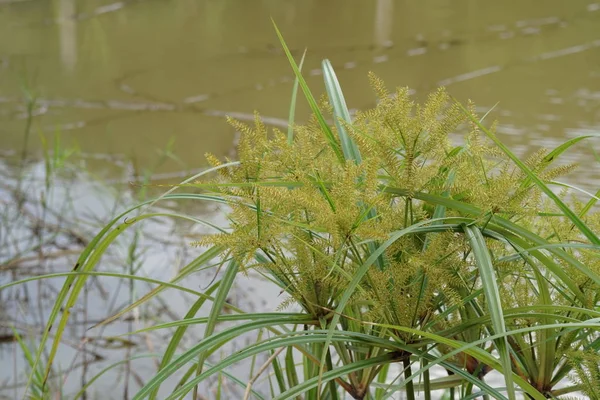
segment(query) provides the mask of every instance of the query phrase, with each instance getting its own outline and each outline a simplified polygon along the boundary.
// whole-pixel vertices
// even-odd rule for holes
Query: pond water
[[[250,0],[243,1],[155,0],[0,0],[0,147],[5,153],[22,147],[24,119],[23,90],[32,91],[38,97],[33,114],[35,127],[43,132],[61,131],[64,138],[86,152],[135,156],[141,166],[152,164],[157,149],[164,148],[171,138],[175,140],[173,151],[187,168],[200,167],[207,150],[223,156],[231,152],[234,132],[223,120],[227,113],[246,120],[256,109],[276,125],[285,125],[292,83],[291,71],[278,43],[269,17],[275,19],[298,59],[304,48],[309,50],[305,69],[309,84],[317,93],[323,90],[319,61],[328,57],[336,68],[350,108],[362,108],[374,105],[374,97],[367,83],[367,71],[375,71],[390,87],[410,86],[419,98],[441,84],[460,100],[473,99],[483,112],[498,103],[493,114],[499,118],[502,138],[519,153],[541,146],[550,147],[574,135],[597,131],[600,124],[600,3],[588,0],[512,0],[484,3],[473,0],[336,1]],[[174,161],[163,165],[163,172],[179,171],[182,165]],[[580,175],[592,179],[592,169],[585,165]],[[306,107],[301,101],[299,115],[306,115]]]
[[[315,93],[323,93],[320,61],[328,57],[335,68],[351,109],[370,107],[376,103],[367,81],[368,70],[376,73],[391,87],[408,85],[419,99],[441,84],[460,100],[473,99],[482,113],[492,108],[491,117],[500,119],[499,135],[516,153],[525,155],[540,147],[552,148],[573,136],[600,133],[600,3],[589,0],[511,0],[488,2],[472,0],[318,0],[0,0],[0,175],[2,204],[10,204],[14,177],[20,174],[14,160],[27,153],[26,174],[41,179],[24,191],[37,200],[44,177],[39,135],[50,137],[60,131],[63,147],[79,147],[86,171],[57,181],[72,191],[53,190],[56,205],[73,195],[77,200],[69,210],[78,217],[85,209],[89,237],[121,207],[136,201],[137,189],[117,184],[135,179],[138,170],[152,169],[154,179],[173,181],[204,165],[204,154],[209,151],[220,157],[234,156],[235,131],[224,121],[227,114],[248,121],[257,109],[268,124],[285,129],[293,79],[290,67],[279,46],[270,18],[274,18],[297,59],[308,48],[304,72]],[[156,237],[171,237],[177,228],[166,223],[144,226],[146,234],[138,246],[155,251],[144,254],[146,274],[165,279],[165,264],[174,269],[198,252],[174,250],[156,246]],[[582,163],[578,171],[567,180],[595,192],[600,174],[593,158],[598,139],[579,144],[565,159]],[[8,306],[11,322],[20,321],[22,327],[42,324],[47,311],[36,297],[23,300],[24,292],[15,290],[1,298],[21,307],[19,312]],[[125,304],[129,295],[100,295],[117,291],[116,286],[90,292],[90,302],[103,301],[79,320],[103,318]],[[44,262],[43,271],[68,270],[71,255]],[[169,298],[173,318],[183,315],[189,303]],[[21,375],[2,369],[0,381],[18,386]],[[103,360],[118,360],[120,350],[101,348]],[[263,296],[250,296],[256,307],[277,297],[269,292]],[[123,385],[117,375],[104,382],[116,382],[115,397],[123,398]],[[3,365],[16,359],[14,350],[0,352],[0,361]],[[15,256],[14,247],[0,251],[1,264]],[[212,277],[203,276],[187,284],[194,288],[203,287]],[[128,244],[110,265],[122,268]],[[299,100],[297,116],[300,121],[308,115],[308,107]],[[219,210],[199,208],[198,215],[218,217]],[[85,328],[72,328],[71,337],[86,336]],[[62,361],[64,366],[78,363],[71,352]],[[22,304],[36,304],[34,313],[22,313]],[[125,323],[110,328],[115,334],[131,328]],[[18,277],[2,270],[2,282]],[[70,388],[77,388],[79,378],[69,378]],[[142,364],[141,381],[151,375],[151,367],[144,373]],[[28,113],[27,96],[36,97]],[[45,298],[51,298],[57,287],[49,288]],[[144,351],[153,350],[148,339]],[[12,233],[17,239],[28,233]],[[12,390],[0,396],[13,397]],[[32,284],[30,293],[40,289]],[[140,286],[136,295],[148,288]]]

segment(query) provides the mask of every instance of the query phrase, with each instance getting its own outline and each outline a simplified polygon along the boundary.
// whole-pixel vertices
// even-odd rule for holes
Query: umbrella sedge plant
[[[253,126],[228,120],[241,134],[237,161],[207,157],[213,168],[182,183],[158,199],[217,202],[229,206],[228,226],[219,227],[196,244],[208,248],[169,282],[161,285],[103,323],[108,324],[164,290],[179,290],[176,284],[200,268],[223,268],[222,277],[203,293],[182,320],[162,323],[136,332],[175,328],[156,374],[139,389],[134,399],[159,398],[159,390],[174,373],[184,376],[166,398],[181,399],[208,379],[231,380],[244,389],[244,398],[308,399],[387,399],[400,392],[408,399],[454,398],[537,399],[577,397],[600,398],[599,335],[600,258],[599,243],[600,215],[594,209],[597,197],[582,198],[551,190],[555,178],[571,172],[575,165],[555,163],[563,152],[587,137],[573,138],[551,151],[539,150],[522,162],[495,136],[494,125],[487,129],[471,103],[463,106],[439,88],[422,104],[415,104],[405,87],[391,93],[373,73],[369,78],[379,103],[350,117],[336,74],[328,61],[322,62],[327,98],[315,99],[279,31],[275,28],[296,77],[288,132],[268,129],[257,113]],[[161,216],[144,203],[117,217],[89,244],[59,293],[31,369],[44,362],[46,380],[69,318],[69,312],[104,251],[125,230],[147,218]],[[286,295],[277,312],[250,312],[230,306],[226,300],[237,277],[251,270],[259,272]],[[227,366],[264,354],[268,361],[246,380],[232,375]],[[245,332],[259,332],[257,341],[214,362],[226,345]],[[313,112],[306,124],[296,124],[293,115],[299,87]],[[204,340],[188,348],[179,349],[187,327],[205,324]],[[464,144],[454,144],[449,135],[464,131]],[[196,316],[204,303],[212,303],[208,316]],[[186,187],[202,188],[202,194],[184,193]],[[229,320],[233,326],[219,330],[216,323]],[[52,334],[49,358],[41,357]],[[179,213],[171,217],[206,222]],[[135,211],[137,216],[122,223],[123,217]],[[501,380],[487,379],[493,371]],[[39,371],[30,380],[39,381]]]

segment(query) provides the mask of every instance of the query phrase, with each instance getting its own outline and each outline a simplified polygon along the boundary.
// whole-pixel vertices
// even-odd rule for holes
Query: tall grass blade
[[[479,270],[486,299],[487,306],[491,317],[492,325],[496,334],[506,334],[504,318],[496,276],[493,264],[484,238],[478,227],[465,225],[464,230],[471,247],[475,261]],[[508,339],[505,337],[495,341],[496,347],[499,353],[504,372],[504,378],[507,386],[508,396],[510,400],[515,400],[516,398],[512,376],[511,357],[510,359]]]
[[[373,324],[378,326],[385,327],[408,333],[430,339],[436,343],[443,344],[455,349],[441,356],[429,358],[429,363],[411,375],[411,379],[414,379],[426,370],[436,365],[441,365],[445,368],[452,371],[461,376],[466,380],[481,387],[487,387],[486,391],[498,399],[505,399],[507,398],[476,377],[452,363],[442,363],[446,360],[462,352],[466,353],[481,362],[504,374],[511,373],[513,381],[521,387],[527,395],[536,400],[544,400],[545,396],[538,391],[525,379],[510,371],[504,371],[502,364],[497,361],[491,354],[479,347],[487,342],[526,332],[533,332],[544,329],[563,327],[568,326],[573,327],[577,327],[585,325],[590,328],[594,326],[600,326],[597,319],[595,324],[591,324],[587,321],[584,323],[573,323],[555,324],[516,329],[508,331],[503,334],[497,334],[467,343],[459,341],[437,334],[404,326],[384,324]]]
[[[159,370],[165,367],[172,359],[189,325],[182,325],[177,328],[163,354]],[[205,302],[207,297],[211,295],[213,291],[217,289],[221,283],[221,281],[217,281],[204,292],[206,296],[200,297],[195,302],[185,315],[184,320],[188,320],[195,317],[196,314]],[[155,391],[151,394],[150,399],[155,400],[160,386],[158,386]]]
[[[557,343],[552,339],[555,335],[554,330],[549,329],[545,330],[541,330],[536,341],[538,342],[537,354],[539,358],[538,364],[540,365],[539,374],[537,378],[538,387],[546,387],[553,377],[555,357]],[[548,285],[546,279],[539,270],[535,267],[535,263],[528,263],[532,266],[537,283],[538,293],[538,303],[543,306],[551,306],[553,303]],[[551,318],[540,318],[541,324],[547,324],[553,322]]]
[[[577,191],[584,194],[589,197],[596,202],[600,200],[598,196],[591,193],[576,186],[568,184],[563,182],[555,181],[550,181],[549,184],[559,186]],[[585,216],[585,213],[581,214]]]
[[[338,324],[346,306],[350,298],[369,269],[384,252],[389,247],[402,237],[413,232],[426,225],[431,224],[435,220],[426,220],[390,234],[390,238],[377,248],[377,250],[370,254],[369,258],[358,268],[352,280],[346,288],[339,301],[334,314],[329,324],[328,334],[323,347],[324,349],[320,361],[320,367],[319,378],[323,375],[325,364],[332,338]],[[321,383],[319,382],[319,388]]]
[[[70,289],[72,284],[78,276],[74,275],[67,277],[56,299],[53,307],[51,311],[37,350],[32,368],[35,370],[40,361],[51,331]],[[78,271],[98,243],[107,232],[122,218],[129,213],[142,206],[138,205],[127,210],[115,218],[100,231],[88,245],[80,256],[72,271]],[[53,359],[53,355],[49,358],[44,379],[44,385],[50,370]],[[24,392],[26,393],[33,379],[33,374],[30,374]],[[55,352],[59,342],[61,335],[60,333],[55,336],[54,352]]]
[[[55,334],[55,338],[49,355],[46,369],[45,380],[47,379],[63,333],[70,315],[70,309],[75,303],[79,293],[85,284],[86,276],[69,275],[58,294],[50,314],[39,344],[34,363],[37,367],[52,329],[60,311],[64,308],[64,311]],[[152,204],[154,199],[141,203],[121,213],[102,229],[90,242],[78,259],[72,271],[87,272],[91,270],[112,241],[136,222],[155,216],[169,216],[182,217],[176,214],[145,214],[128,221],[127,219],[111,232],[112,228],[125,216],[145,205]],[[203,199],[211,201],[219,201],[219,197],[200,195],[186,195],[165,196],[164,199]],[[32,375],[30,375],[24,391],[31,385]],[[71,295],[67,298],[70,291]]]
[[[593,137],[592,135],[585,135],[572,138],[561,144],[554,149],[550,152],[542,159],[541,164],[545,167],[549,166],[552,162],[556,160],[559,156],[571,147],[581,141],[588,138]],[[528,187],[532,182],[531,178],[528,176],[522,181],[521,187]]]
[[[579,217],[581,218],[587,214],[592,207],[597,203],[599,198],[600,198],[600,188],[595,194],[586,204],[581,210],[579,213]]]
[[[216,257],[223,252],[224,247],[220,246],[213,246],[180,270],[176,277],[168,283],[173,284],[179,281],[207,262]],[[159,286],[153,289],[139,299],[118,312],[92,326],[90,329],[105,325],[118,319],[135,308],[148,301],[152,298],[157,295],[170,286],[166,282],[162,282]],[[208,299],[213,300],[210,296],[200,296]]]
[[[184,180],[177,185],[175,185],[167,191],[153,201],[149,202],[150,206],[151,206],[168,196],[177,189],[197,180],[201,177],[205,175],[209,174],[223,168],[227,168],[232,166],[236,166],[240,164],[239,160],[238,161],[230,162],[219,165],[200,172]]]
[[[290,145],[293,143],[294,133],[295,116],[297,95],[299,80],[297,76],[296,76],[293,87],[288,121],[288,133],[287,138]],[[298,69],[301,72],[307,51],[305,50],[303,54],[299,64]]]
[[[30,373],[34,375],[34,384],[31,390],[34,392],[29,394],[32,398],[43,399],[47,398],[44,395],[48,393],[48,391],[44,386],[43,374],[43,370],[37,367],[34,371],[33,368]],[[34,366],[34,357],[28,345],[27,344],[15,328],[12,325],[11,328],[12,332],[15,339],[19,345],[24,356],[30,369]],[[24,393],[27,395],[27,392]]]
[[[272,365],[273,369],[275,378],[280,392],[282,392],[286,390],[286,386],[283,371],[278,357],[274,357]],[[274,391],[271,382],[271,396],[274,397]],[[270,355],[276,354],[273,350]]]
[[[461,202],[456,200],[433,194],[418,192],[410,193],[405,189],[386,186],[383,190],[397,196],[406,196],[410,195],[414,198],[434,204],[441,204],[447,207],[468,215],[479,216],[483,214],[483,210],[473,205]],[[508,235],[511,236],[511,241],[519,240],[521,248],[528,248],[532,244],[539,246],[548,246],[550,243],[533,232],[507,219],[494,215],[491,220],[486,229],[490,229],[494,225],[500,230],[506,229]],[[574,281],[565,273],[564,268],[553,261],[542,253],[538,251],[531,255],[539,260],[563,282],[583,301],[585,301],[583,294]],[[559,248],[548,247],[548,251],[552,254],[570,264],[595,282],[596,284],[600,285],[600,276],[567,252]]]
[[[334,122],[338,132],[342,149],[346,160],[353,160],[359,165],[362,161],[359,149],[352,138],[348,133],[345,127],[340,121],[341,120],[350,125],[352,122],[344,97],[342,90],[330,61],[326,59],[322,61],[322,66],[326,90],[334,112]]]
[[[342,90],[334,70],[329,60],[325,59],[322,63],[323,74],[327,93],[334,112],[334,121],[338,134],[344,155],[346,160],[351,160],[358,164],[362,162],[360,152],[358,147],[348,132],[342,121],[348,125],[352,125],[352,122]],[[375,218],[377,213],[375,209],[372,208],[367,211],[367,218]],[[378,268],[383,269],[385,265],[385,260],[381,257],[376,260]],[[368,243],[370,253],[376,250],[378,243]]]
[[[160,371],[141,388],[132,400],[140,400],[145,398],[159,386],[165,380],[185,364],[200,354],[209,350],[213,352],[223,345],[229,343],[232,339],[241,335],[246,332],[252,331],[273,326],[288,324],[310,324],[314,322],[311,316],[305,316],[285,318],[278,316],[273,318],[257,320],[235,326],[214,334],[206,338],[173,360]],[[195,379],[191,382],[195,384]]]
[[[278,37],[286,55],[307,100],[312,111],[317,119],[323,133],[326,137],[332,150],[334,151],[340,163],[344,163],[345,161],[343,153],[332,131],[319,108],[317,103],[299,69],[291,53],[284,40],[282,35],[274,21],[272,21]]]
[[[81,265],[77,263],[74,269],[83,272],[89,272],[94,268],[110,244],[127,229],[133,226],[137,223],[143,220],[159,216],[179,216],[175,214],[155,213],[151,214],[144,214],[118,225],[115,229],[109,232],[102,240],[95,244],[93,250]],[[65,290],[65,295],[70,292],[55,334],[55,339],[52,345],[48,359],[48,364],[46,368],[45,379],[47,379],[51,369],[52,364],[57,352],[61,337],[65,329],[70,316],[71,310],[75,305],[80,293],[84,287],[88,277],[87,275],[81,275],[76,277],[73,281],[63,286]]]
[[[193,385],[207,378],[225,368],[260,353],[268,352],[274,349],[287,348],[291,348],[288,346],[298,346],[314,344],[322,344],[326,335],[326,331],[319,330],[317,331],[306,332],[300,331],[279,335],[249,346],[231,355],[204,372],[193,380],[187,383],[171,395],[168,399],[174,398],[184,393]],[[337,342],[344,342],[346,341],[358,344],[362,341],[371,339],[366,335],[359,335],[348,332],[340,332],[339,335],[334,336],[333,340]],[[317,386],[318,376],[312,377],[314,384],[306,390],[315,389]],[[290,385],[290,390],[300,385],[300,383],[294,385]],[[391,359],[395,359],[391,353],[385,356]],[[331,379],[336,379],[343,375],[338,375]],[[309,381],[305,375],[303,382]],[[342,369],[338,369],[334,370],[339,373]],[[393,345],[387,341],[386,345]],[[305,398],[309,398],[308,394]],[[293,366],[294,370],[297,367]]]
[[[483,132],[526,174],[528,178],[540,188],[560,209],[564,214],[588,239],[591,243],[600,245],[600,240],[596,234],[574,213],[572,209],[565,204],[543,181],[512,152],[496,136],[480,123],[478,119],[467,109],[457,101],[455,102],[475,125]]]
[[[163,285],[168,288],[172,288],[198,297],[206,297],[209,301],[213,298],[201,292],[181,286],[155,279],[139,276],[120,273],[102,272],[88,271],[90,272],[70,272],[54,273],[42,275],[38,275],[20,280],[10,282],[4,285],[0,286],[0,291],[12,286],[20,285],[26,283],[39,280],[76,276],[98,276],[111,277],[125,279],[137,280],[153,284]],[[228,305],[229,308],[237,312],[242,312],[234,306]]]
[[[222,279],[216,296],[213,302],[206,325],[204,335],[205,340],[213,334],[218,318],[222,311],[236,276],[239,269],[239,263],[235,260],[231,260]],[[198,365],[196,375],[199,375],[202,371],[203,365],[206,359],[206,353],[202,352],[199,356]],[[194,393],[193,398],[197,398],[197,385],[194,389]]]
[[[384,355],[363,360],[346,365],[327,372],[319,376],[304,381],[276,397],[274,400],[290,400],[313,388],[318,388],[321,384],[343,376],[355,371],[359,371],[368,368],[390,363],[394,360],[393,355],[389,354]]]

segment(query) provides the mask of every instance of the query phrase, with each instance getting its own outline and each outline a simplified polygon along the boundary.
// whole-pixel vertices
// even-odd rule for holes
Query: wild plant
[[[184,318],[137,331],[176,328],[156,375],[139,390],[134,399],[157,398],[161,384],[189,363],[181,381],[166,398],[181,398],[210,377],[227,372],[229,366],[263,353],[269,357],[257,374],[243,383],[246,397],[266,398],[254,387],[260,374],[270,368],[267,398],[286,399],[386,399],[399,392],[414,400],[420,392],[428,400],[436,390],[447,390],[445,398],[555,398],[583,391],[591,398],[598,398],[598,351],[600,260],[598,256],[600,216],[594,209],[597,195],[584,203],[571,197],[568,190],[554,191],[555,178],[573,171],[574,165],[554,165],[561,154],[586,137],[573,138],[551,151],[537,151],[523,162],[506,147],[475,112],[472,103],[464,107],[439,88],[422,104],[415,104],[405,87],[389,93],[380,78],[369,75],[379,103],[372,109],[349,115],[339,83],[328,60],[322,63],[328,97],[317,102],[306,83],[282,38],[281,41],[313,114],[306,124],[292,124],[288,132],[267,128],[257,113],[253,127],[229,120],[242,133],[236,162],[208,156],[212,169],[191,178],[158,199],[209,201],[227,205],[229,222],[195,244],[206,250],[170,283],[161,285],[104,323],[109,323],[167,288],[183,290],[177,283],[215,259],[222,277],[203,293]],[[86,248],[60,293],[37,356],[36,364],[50,332],[56,336],[47,365],[49,369],[68,319],[68,312],[105,249],[126,229],[147,218],[165,215],[148,210],[122,223],[125,213],[114,219]],[[226,302],[235,278],[251,271],[259,273],[286,295],[277,313],[245,312]],[[260,331],[259,340],[209,366],[208,359],[241,334]],[[191,324],[206,324],[203,341],[176,354],[181,339]],[[195,317],[206,301],[213,302],[207,317]],[[485,380],[491,371],[502,375],[503,383]],[[202,193],[174,193],[189,186],[202,189]],[[232,321],[236,325],[217,330],[220,321]],[[433,377],[433,372],[442,370],[449,376]],[[462,143],[455,143],[458,132],[464,132]],[[234,312],[225,315],[223,306]]]

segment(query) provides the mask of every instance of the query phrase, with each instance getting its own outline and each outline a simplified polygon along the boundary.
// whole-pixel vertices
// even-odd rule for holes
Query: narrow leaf
[[[284,40],[282,35],[274,21],[272,21],[276,32],[282,46],[292,68],[295,74],[312,111],[317,119],[323,133],[326,137],[332,149],[336,155],[340,163],[345,163],[344,156],[336,139],[332,131],[319,108],[317,103],[309,88]]]
[[[597,236],[553,191],[532,171],[491,132],[481,124],[475,116],[461,104],[457,101],[458,105],[469,118],[474,123],[524,172],[529,178],[533,182],[550,198],[581,232],[585,236],[594,244],[600,245],[600,240]]]
[[[506,331],[501,301],[494,267],[486,244],[483,236],[478,227],[464,225],[464,231],[470,243],[473,254],[480,273],[483,289],[485,294],[488,311],[491,317],[493,327],[496,334],[505,334]],[[511,361],[509,351],[508,339],[504,337],[494,341],[499,354],[504,371],[504,376],[510,400],[515,400],[516,398],[512,376]]]
[[[348,124],[352,123],[342,90],[332,66],[329,60],[325,59],[322,63],[323,74],[327,93],[334,112],[334,122],[337,129],[345,159],[354,161],[358,164],[361,163],[361,156],[359,150],[354,141],[340,121],[341,120]]]
[[[289,114],[288,125],[288,134],[287,138],[290,145],[293,143],[294,132],[295,116],[297,95],[299,80],[297,76],[296,76],[293,87]],[[305,50],[300,61],[298,68],[301,72],[304,61],[306,54],[306,50]]]

